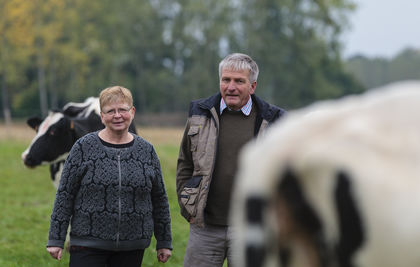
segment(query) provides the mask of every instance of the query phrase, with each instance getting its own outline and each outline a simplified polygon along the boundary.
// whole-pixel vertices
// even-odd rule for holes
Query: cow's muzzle
[[[25,165],[26,166],[30,168],[34,168],[39,165],[40,165],[41,162],[36,161],[30,154],[26,153],[22,153],[22,159]]]

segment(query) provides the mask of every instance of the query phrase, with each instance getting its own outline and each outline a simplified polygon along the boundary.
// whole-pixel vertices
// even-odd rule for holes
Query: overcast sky
[[[344,47],[343,54],[346,57],[359,53],[363,54],[370,57],[379,56],[390,58],[394,56],[403,49],[407,47],[420,48],[420,0],[353,0],[358,6],[357,10],[350,16],[351,27],[342,37]]]

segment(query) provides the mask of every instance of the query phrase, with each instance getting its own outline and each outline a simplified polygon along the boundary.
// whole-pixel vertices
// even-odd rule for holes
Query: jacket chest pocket
[[[188,132],[188,136],[190,141],[190,148],[191,152],[196,152],[197,150],[198,145],[199,141],[199,136],[200,126],[191,126]]]

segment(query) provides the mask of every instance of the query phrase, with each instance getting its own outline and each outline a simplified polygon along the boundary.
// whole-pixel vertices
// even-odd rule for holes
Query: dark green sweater
[[[230,111],[226,108],[220,117],[220,126],[218,140],[218,147],[215,166],[210,187],[205,213],[205,221],[207,224],[228,226],[228,218],[232,188],[237,168],[238,155],[243,145],[249,141],[254,137],[254,130],[257,111],[254,104],[249,116],[244,115],[241,111]]]

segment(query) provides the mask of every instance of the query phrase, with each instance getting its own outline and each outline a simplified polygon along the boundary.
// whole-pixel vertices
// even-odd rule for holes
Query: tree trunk
[[[147,98],[146,89],[144,83],[141,78],[142,78],[141,73],[141,68],[140,63],[136,63],[136,67],[135,65],[136,71],[136,85],[138,86],[137,89],[138,94],[137,95],[137,102],[136,111],[138,111],[140,113],[144,112],[147,110],[147,106],[146,96]]]
[[[46,86],[45,71],[45,67],[44,67],[42,55],[39,52],[38,57],[38,83],[40,99],[40,106],[42,117],[46,116],[48,112],[47,95]]]
[[[5,75],[0,75],[1,81],[2,98],[2,102],[4,118],[5,125],[7,126],[11,125],[12,120],[11,117],[11,113],[9,105],[7,88],[6,84],[6,80],[4,76]]]
[[[50,78],[49,81],[50,102],[51,108],[56,109],[58,108],[58,97],[56,83],[56,66],[54,56],[52,59],[52,67],[50,68],[49,75]]]

